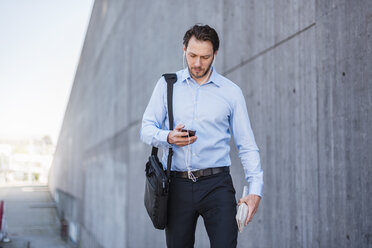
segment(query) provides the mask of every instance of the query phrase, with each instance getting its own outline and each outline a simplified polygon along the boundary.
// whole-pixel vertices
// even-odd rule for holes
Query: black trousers
[[[196,183],[188,179],[172,177],[168,205],[168,222],[165,230],[167,247],[170,248],[188,248],[194,246],[196,224],[200,214],[203,218],[206,230],[210,240],[210,246],[213,248],[228,248],[237,246],[237,232],[238,230],[235,218],[236,214],[236,207],[235,190],[233,186],[232,180],[229,172],[223,172],[215,175],[199,178]]]

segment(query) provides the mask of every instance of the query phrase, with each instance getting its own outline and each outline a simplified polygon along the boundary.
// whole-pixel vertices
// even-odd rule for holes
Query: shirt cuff
[[[261,183],[257,182],[251,182],[249,185],[249,194],[252,194],[257,195],[261,197],[262,197],[262,189],[263,185]]]
[[[158,136],[159,140],[164,147],[171,148],[172,146],[172,145],[168,143],[168,136],[170,132],[170,130],[160,130],[158,134]]]

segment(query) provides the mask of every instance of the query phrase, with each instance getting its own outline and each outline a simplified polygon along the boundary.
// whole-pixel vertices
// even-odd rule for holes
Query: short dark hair
[[[189,40],[190,40],[193,35],[196,39],[202,41],[209,41],[212,43],[213,47],[213,52],[216,52],[219,48],[219,38],[217,33],[214,29],[207,25],[202,25],[196,24],[187,31],[184,36],[183,41],[184,46],[187,48]]]

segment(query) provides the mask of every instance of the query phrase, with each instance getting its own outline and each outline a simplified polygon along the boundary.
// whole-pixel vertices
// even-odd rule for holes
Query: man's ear
[[[218,50],[214,52],[214,57],[216,57],[218,52]]]

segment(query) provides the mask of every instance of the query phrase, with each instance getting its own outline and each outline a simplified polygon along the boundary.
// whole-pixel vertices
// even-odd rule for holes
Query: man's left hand
[[[247,217],[245,222],[245,226],[247,226],[249,222],[251,222],[252,219],[258,208],[261,198],[260,196],[252,194],[247,195],[249,196],[244,197],[239,200],[238,205],[243,204],[245,203],[248,207],[248,212]]]

